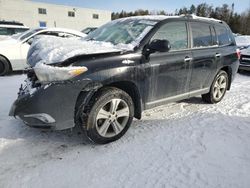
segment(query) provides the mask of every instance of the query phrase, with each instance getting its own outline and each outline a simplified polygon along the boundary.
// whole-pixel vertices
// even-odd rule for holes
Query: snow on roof
[[[131,17],[121,18],[121,20],[128,19],[144,19],[160,21],[162,20],[174,18],[188,18],[201,20],[210,21],[222,22],[222,21],[217,19],[204,17],[193,15],[195,14],[185,14],[177,16],[173,16],[157,15],[153,15],[139,16],[135,16]]]
[[[136,19],[140,20],[143,19],[154,20],[159,21],[170,18],[180,18],[180,16],[173,16],[157,15],[147,15],[143,16],[135,16],[123,18],[120,18],[120,20],[132,19]]]

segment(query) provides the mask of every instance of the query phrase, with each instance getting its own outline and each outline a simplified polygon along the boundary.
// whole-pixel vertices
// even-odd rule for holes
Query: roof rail
[[[204,17],[197,16],[194,14],[183,14],[179,16],[184,17],[185,17],[193,19],[204,20],[209,21],[213,21],[221,23],[224,23],[222,21],[217,19]]]

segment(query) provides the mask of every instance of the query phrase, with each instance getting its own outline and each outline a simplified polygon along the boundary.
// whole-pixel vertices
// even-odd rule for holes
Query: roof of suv
[[[123,18],[121,19],[142,19],[153,20],[160,21],[173,18],[184,18],[196,20],[207,21],[211,21],[219,23],[223,23],[223,21],[217,19],[204,17],[197,16],[193,14],[182,14],[184,15],[174,16],[157,15],[156,15],[136,16]]]

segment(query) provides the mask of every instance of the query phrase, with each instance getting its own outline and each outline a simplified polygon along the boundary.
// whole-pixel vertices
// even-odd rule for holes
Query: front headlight
[[[76,67],[72,66],[68,67],[58,67],[47,65],[43,63],[38,63],[34,68],[34,70],[39,81],[42,82],[43,82],[62,81],[70,79],[83,73],[87,71],[88,69],[85,67],[79,67],[81,66]]]

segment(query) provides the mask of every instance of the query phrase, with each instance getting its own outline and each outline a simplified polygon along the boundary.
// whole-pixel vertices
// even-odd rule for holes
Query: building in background
[[[61,27],[79,30],[79,31],[87,27],[98,27],[106,23],[111,20],[111,12],[109,11],[92,9],[77,7],[68,6],[36,2],[28,0],[0,0],[0,20],[15,21],[22,22],[27,26],[32,28],[37,27]]]

